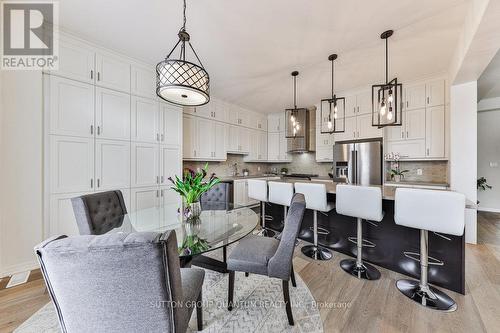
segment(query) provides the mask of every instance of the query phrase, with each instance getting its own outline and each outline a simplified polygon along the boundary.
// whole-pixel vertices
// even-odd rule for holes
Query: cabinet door
[[[182,121],[182,110],[178,108],[165,103],[160,103],[160,111],[162,128],[161,133],[161,141],[163,144],[174,145],[181,145],[183,124]]]
[[[267,119],[268,123],[268,131],[271,132],[279,132],[283,130],[285,129],[281,129],[282,124],[281,126],[283,115],[284,114],[270,114]]]
[[[258,118],[258,122],[257,127],[262,130],[266,131],[268,130],[267,123],[267,116],[263,115],[259,115]]]
[[[323,146],[322,147],[316,150],[316,161],[319,162],[332,162],[333,160],[333,147]]]
[[[250,125],[250,112],[247,110],[243,108],[238,108],[239,125],[247,127],[251,126]]]
[[[133,95],[150,98],[156,98],[156,79],[155,72],[148,68],[138,65],[131,65],[131,92]]]
[[[317,134],[317,136],[316,147],[319,149],[326,147],[330,145],[330,134]]]
[[[357,118],[357,139],[379,138],[384,136],[383,135],[383,129],[379,129],[378,127],[374,126],[372,126],[372,115],[370,114],[365,114],[363,115],[359,115]]]
[[[357,130],[356,117],[347,117],[345,120],[345,131],[341,133],[338,133],[334,134],[335,142],[342,141],[350,140],[354,140],[356,138]],[[340,123],[343,119],[339,119]]]
[[[420,158],[425,157],[425,140],[420,139],[418,140],[409,140],[390,142],[387,143],[387,152],[399,153],[402,159],[413,158]]]
[[[167,147],[163,146],[160,148],[161,158],[161,170],[160,185],[166,185],[170,184],[168,178],[171,177],[174,179],[174,176],[179,176],[177,177],[182,178],[182,160],[180,150],[178,147]]]
[[[206,104],[201,106],[197,106],[196,108],[196,112],[195,114],[199,117],[208,118],[212,118],[213,113],[211,106],[211,102],[208,104]]]
[[[130,84],[131,80],[130,71],[130,63],[124,59],[111,53],[98,51],[96,54],[96,69],[97,73],[96,80],[96,85],[100,86],[125,92],[130,92]]]
[[[240,138],[239,127],[234,125],[226,125],[225,130],[226,128],[226,150],[229,152],[239,152],[240,142]]]
[[[209,120],[210,119],[196,118],[197,122],[198,138],[197,143],[198,151],[196,155],[196,158],[208,159],[212,159],[214,154],[214,134],[215,134],[214,130],[213,121]]]
[[[405,114],[403,111],[403,115],[402,126],[389,126],[385,127],[385,137],[387,141],[395,141],[404,140],[405,135],[406,131]]]
[[[426,104],[426,91],[425,84],[423,83],[421,84],[409,85],[405,87],[405,100],[406,110],[410,110],[415,109],[424,108]]]
[[[225,118],[226,122],[231,124],[238,125],[239,125],[239,108],[232,104],[226,104],[225,107]]]
[[[131,137],[133,141],[157,143],[160,139],[159,130],[159,103],[150,99],[132,96],[132,119],[131,121],[132,133]]]
[[[268,160],[271,161],[279,161],[281,157],[280,146],[280,133],[278,132],[276,133],[268,133]]]
[[[427,97],[426,104],[431,107],[433,106],[444,105],[445,103],[445,84],[444,80],[439,79],[441,80],[436,80],[428,82],[426,86],[426,91]]]
[[[59,46],[58,70],[54,71],[51,71],[51,74],[57,75],[92,84],[94,83],[95,75],[94,65],[95,59],[95,53],[93,48],[86,44],[80,42],[68,37],[61,36]]]
[[[132,143],[131,150],[132,150],[131,157],[132,162],[131,173],[131,187],[139,187],[154,186],[160,183],[160,175],[159,168],[160,164],[159,157],[159,149],[158,144],[138,143]]]
[[[268,157],[267,133],[266,132],[258,131],[259,137],[259,160],[265,161]]]
[[[196,158],[198,154],[197,153],[198,148],[197,145],[198,132],[197,129],[197,122],[195,117],[184,115],[183,118],[183,159],[189,159]]]
[[[119,188],[126,188],[130,187],[130,166],[131,162],[130,149],[130,142],[111,140],[105,140],[97,139],[95,145],[95,154],[96,190],[113,190]]]
[[[213,114],[212,118],[218,121],[225,121],[225,103],[219,100],[215,100],[211,101],[212,106],[212,110]]]
[[[371,91],[365,91],[363,92],[358,94],[356,98],[357,100],[357,114],[360,115],[370,114],[371,116],[372,110],[372,98]]]
[[[245,193],[246,189],[246,181],[240,180],[238,181],[234,181],[233,186],[233,191],[234,199],[233,197],[234,204],[236,207],[241,206],[245,206],[246,202],[247,194]]]
[[[350,96],[346,96],[345,99],[345,116],[347,117],[351,117],[356,115],[357,113],[357,102],[356,95],[352,95]]]
[[[425,109],[421,109],[409,110],[405,111],[406,125],[406,130],[405,139],[425,139],[425,116],[426,114]]]
[[[280,132],[279,135],[280,144],[279,145],[280,152],[279,159],[282,161],[291,161],[291,157],[288,153],[288,140],[285,135],[285,132]]]
[[[426,157],[432,157],[436,158],[445,156],[445,111],[444,104],[440,106],[430,107],[426,109]]]
[[[214,141],[214,145],[213,149],[214,153],[214,158],[218,160],[226,160],[227,156],[226,157],[225,140],[225,127],[223,123],[215,122],[214,127],[214,132],[213,136],[215,140]]]
[[[88,193],[82,192],[77,193],[51,195],[49,201],[49,236],[64,235],[70,236],[79,235],[79,232],[75,217],[71,200],[72,198],[81,196]]]
[[[50,80],[50,99],[49,103],[50,115],[50,134],[64,135],[86,137],[93,137],[94,129],[94,88],[92,85],[54,76],[52,76],[46,80]]]
[[[250,149],[250,130],[245,128],[239,127],[238,129],[239,133],[239,137],[240,147],[239,151],[245,153],[249,153]]]
[[[94,138],[88,138],[68,137],[60,136],[50,136],[50,178],[51,186],[50,193],[86,192],[94,190]]]
[[[157,207],[159,204],[160,190],[156,187],[148,187],[150,188],[131,189],[131,213],[139,210]],[[147,221],[154,224],[160,221]]]
[[[96,87],[96,94],[96,137],[106,139],[130,140],[130,115],[131,111],[130,96],[127,94],[104,88]]]

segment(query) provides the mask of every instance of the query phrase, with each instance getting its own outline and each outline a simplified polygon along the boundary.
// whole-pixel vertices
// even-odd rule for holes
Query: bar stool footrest
[[[318,226],[317,229],[317,234],[320,235],[329,235],[330,233],[331,232],[326,229]],[[312,227],[309,228],[309,229],[314,232],[314,228]]]
[[[420,285],[420,281],[407,279],[401,279],[396,282],[396,285],[399,291],[415,302],[427,308],[447,312],[452,312],[456,310],[457,306],[453,299],[443,292],[431,286],[427,285],[428,291],[427,291]]]
[[[362,247],[371,248],[375,248],[376,246],[376,244],[366,239],[362,239]],[[350,241],[352,243],[357,244],[357,237],[348,237],[348,241]]]
[[[403,251],[404,256],[415,261],[420,262],[420,253],[413,252],[409,251],[405,251],[404,253]],[[443,266],[444,266],[444,262],[443,261],[433,257],[429,256],[428,257],[428,265]]]

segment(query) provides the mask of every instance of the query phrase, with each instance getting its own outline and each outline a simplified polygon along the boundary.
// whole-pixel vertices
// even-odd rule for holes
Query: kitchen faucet
[[[233,166],[233,176],[237,176],[238,174],[238,163],[235,163],[231,166]]]

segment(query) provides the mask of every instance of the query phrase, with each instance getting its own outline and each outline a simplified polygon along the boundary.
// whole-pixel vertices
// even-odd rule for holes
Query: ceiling
[[[336,64],[336,89],[341,90],[369,86],[384,79],[384,43],[378,36],[385,30],[394,28],[395,32],[389,43],[392,74],[404,81],[447,71],[464,20],[466,0],[375,0],[369,1],[311,0],[187,0],[187,29],[194,47],[210,75],[212,95],[261,112],[276,112],[292,105],[292,80],[290,74],[293,70],[299,70],[297,99],[299,106],[312,106],[329,95],[331,75],[327,56],[332,53],[340,54]],[[182,23],[182,0],[155,0],[143,1],[121,0],[60,0],[60,23],[63,28],[89,40],[154,64],[166,56],[177,40],[177,33]]]
[[[493,58],[484,71],[481,75],[478,81],[478,101],[483,99],[496,98],[500,97],[500,52],[498,52]]]

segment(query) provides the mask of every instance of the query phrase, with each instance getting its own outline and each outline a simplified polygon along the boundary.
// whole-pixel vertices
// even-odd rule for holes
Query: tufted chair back
[[[219,183],[203,194],[202,195],[200,201],[202,210],[229,210],[230,194],[229,187],[229,183]]]
[[[74,198],[71,199],[78,228],[81,235],[98,235],[103,234],[114,228],[121,226],[127,211],[121,191],[118,190],[114,191],[95,193]]]

